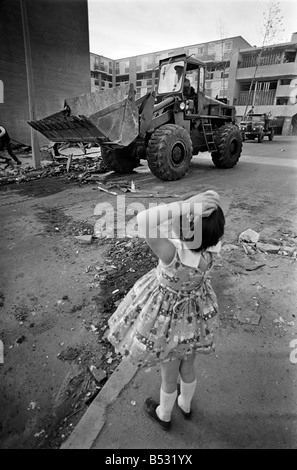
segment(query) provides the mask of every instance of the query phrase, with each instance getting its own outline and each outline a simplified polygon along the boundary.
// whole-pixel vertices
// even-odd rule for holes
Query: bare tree
[[[262,42],[260,51],[256,53],[255,62],[255,68],[253,77],[250,85],[248,98],[244,114],[245,117],[248,108],[252,92],[253,85],[254,85],[258,68],[261,64],[263,57],[264,52],[268,49],[267,46],[268,44],[272,44],[284,30],[282,21],[283,17],[281,14],[281,10],[279,6],[279,1],[271,0],[268,4],[267,11],[263,12],[262,17],[262,22],[260,31],[262,38],[261,42]]]
[[[218,86],[211,90],[218,90],[217,97],[221,89],[223,93],[223,97],[225,97],[226,87],[226,69],[230,67],[230,61],[233,54],[229,51],[226,52],[225,48],[226,40],[228,36],[224,22],[223,24],[220,18],[217,20],[216,29],[221,41],[216,41],[216,45],[221,49],[216,49],[214,52],[213,59],[210,61],[208,57],[207,62],[207,72],[210,73],[216,71],[221,71],[221,76],[222,80],[218,82]]]
[[[223,72],[223,94],[225,97],[226,85],[225,78],[227,65],[228,66],[230,66],[230,62],[231,58],[229,56],[229,61],[224,60],[225,51],[224,50],[224,44],[228,34],[224,24],[220,18],[217,23],[217,31],[218,31],[221,42],[221,59],[217,65],[215,70],[222,70]]]

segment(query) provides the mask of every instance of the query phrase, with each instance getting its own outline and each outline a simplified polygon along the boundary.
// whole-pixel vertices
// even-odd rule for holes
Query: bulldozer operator
[[[186,98],[190,98],[192,99],[196,97],[197,95],[194,88],[191,86],[191,82],[190,82],[189,78],[186,77],[184,81],[183,93]]]

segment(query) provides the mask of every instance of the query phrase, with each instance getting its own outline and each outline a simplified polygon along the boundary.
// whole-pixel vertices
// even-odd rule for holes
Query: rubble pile
[[[108,170],[103,161],[100,155],[92,156],[88,154],[82,157],[73,157],[72,155],[55,157],[53,161],[43,161],[41,169],[35,169],[30,166],[24,168],[20,167],[14,169],[6,168],[8,169],[0,168],[0,185],[4,185],[14,183],[19,183],[47,177],[62,177],[68,180],[78,182],[79,184],[94,183],[102,173],[106,173]]]
[[[264,239],[259,242],[260,234],[251,229],[248,229],[240,234],[238,240],[241,244],[244,250],[247,255],[252,255],[261,252],[267,254],[276,254],[293,257],[296,261],[297,257],[297,234],[293,232],[283,232],[283,236],[278,239]]]
[[[123,298],[138,279],[157,265],[158,260],[144,240],[139,238],[125,238],[123,239],[108,239],[106,240],[110,247],[107,253],[104,266],[96,265],[93,267],[96,271],[91,286],[93,288],[101,287],[99,296],[94,298],[100,305],[100,309],[102,316],[99,327],[106,322],[106,318],[112,314]]]

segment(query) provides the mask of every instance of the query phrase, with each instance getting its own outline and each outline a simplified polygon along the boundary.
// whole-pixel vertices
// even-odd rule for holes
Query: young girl
[[[223,212],[219,205],[219,195],[213,191],[207,191],[184,201],[154,207],[139,213],[137,217],[139,234],[145,238],[147,243],[159,259],[158,266],[139,279],[125,297],[109,320],[110,329],[108,338],[117,352],[125,356],[134,364],[140,367],[148,367],[160,363],[162,380],[160,392],[160,405],[150,398],[145,401],[145,412],[166,431],[171,428],[171,414],[176,398],[178,407],[185,418],[191,418],[191,402],[196,386],[194,367],[195,353],[200,352],[210,352],[214,350],[213,336],[210,326],[211,320],[218,311],[217,299],[210,282],[209,274],[216,256],[220,249],[220,240],[223,235],[225,221]],[[171,219],[174,234],[177,238],[165,238],[160,226]],[[180,392],[177,398],[177,377],[180,376]],[[195,203],[199,204],[200,215],[193,209]]]

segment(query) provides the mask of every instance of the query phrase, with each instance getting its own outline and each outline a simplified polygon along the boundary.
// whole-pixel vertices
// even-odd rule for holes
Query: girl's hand
[[[184,201],[182,201],[181,206],[182,207],[183,207],[183,203],[189,203],[193,204],[194,203],[198,203],[202,204],[202,214],[203,216],[207,216],[219,205],[220,199],[218,193],[212,190],[209,190],[202,193],[197,194]],[[185,214],[188,211],[185,204],[184,206],[185,210]]]

